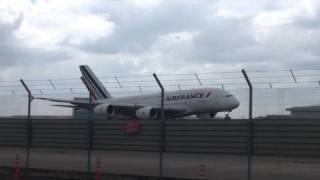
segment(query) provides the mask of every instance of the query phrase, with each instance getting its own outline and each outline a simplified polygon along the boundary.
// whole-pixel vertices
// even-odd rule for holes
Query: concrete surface
[[[247,157],[238,155],[224,155],[198,154],[168,153],[164,155],[164,169],[163,167],[164,176],[188,179],[200,179],[200,168],[201,164],[205,165],[205,173],[209,179],[216,180],[241,180],[247,179]],[[320,158],[294,157],[278,157],[254,156],[252,164],[252,179],[261,180],[281,180],[285,179],[296,180],[316,180],[320,179]],[[94,173],[96,166],[96,159],[101,158],[102,173],[134,175],[151,176],[159,176],[159,153],[149,152],[103,151],[92,151],[91,156],[90,171]],[[30,158],[30,167],[35,169],[67,171],[84,172],[87,170],[87,151],[83,150],[71,150],[63,149],[59,150],[47,149],[31,149]],[[26,149],[10,148],[0,148],[0,167],[15,167],[15,155],[20,154],[22,160],[21,164],[25,167]]]

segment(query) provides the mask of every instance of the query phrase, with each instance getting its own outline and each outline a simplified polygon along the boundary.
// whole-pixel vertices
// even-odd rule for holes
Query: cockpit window
[[[231,94],[224,96],[226,97],[233,97],[233,95],[229,95]]]

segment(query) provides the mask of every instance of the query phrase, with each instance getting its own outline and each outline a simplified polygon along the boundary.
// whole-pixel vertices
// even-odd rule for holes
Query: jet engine
[[[156,119],[158,117],[158,113],[157,110],[151,107],[143,107],[145,108],[141,108],[136,111],[136,117],[140,119]]]
[[[106,115],[110,116],[115,114],[115,110],[113,106],[108,104],[101,104],[94,107],[94,113],[97,115]]]

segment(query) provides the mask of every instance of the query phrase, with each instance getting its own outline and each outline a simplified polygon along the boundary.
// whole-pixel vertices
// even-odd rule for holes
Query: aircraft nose
[[[236,98],[234,98],[233,103],[233,108],[235,108],[239,107],[240,103]]]

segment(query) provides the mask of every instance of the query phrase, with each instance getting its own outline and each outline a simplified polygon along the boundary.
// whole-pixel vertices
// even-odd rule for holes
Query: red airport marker
[[[96,165],[96,180],[101,180],[101,162],[100,158],[97,158]]]
[[[16,154],[15,170],[15,180],[20,180],[21,176],[20,160],[20,155],[18,154]]]
[[[205,164],[203,162],[200,166],[200,179],[205,180],[207,180],[208,179],[207,174],[207,168]]]

